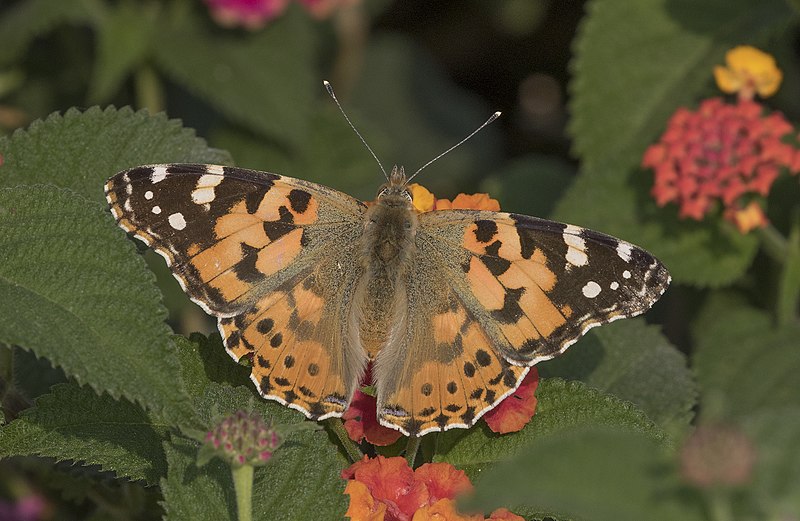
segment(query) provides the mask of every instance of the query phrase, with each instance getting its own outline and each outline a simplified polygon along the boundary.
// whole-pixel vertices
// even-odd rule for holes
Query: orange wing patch
[[[428,359],[405,381],[400,381],[393,391],[388,392],[379,408],[379,419],[383,425],[398,429],[407,434],[422,435],[428,432],[468,427],[515,389],[529,368],[512,365],[501,357],[490,347],[491,342],[478,323],[470,317],[462,303],[451,301],[450,309],[433,316],[431,335],[433,339],[435,357]]]
[[[319,334],[324,315],[324,299],[302,282],[287,290],[278,290],[265,295],[250,311],[237,317],[220,319],[219,328],[225,339],[226,348],[231,356],[237,360],[244,356],[252,359],[251,378],[263,396],[304,412],[307,416],[318,419],[341,415],[346,407],[350,393],[337,368],[341,363],[331,359],[331,351]]]

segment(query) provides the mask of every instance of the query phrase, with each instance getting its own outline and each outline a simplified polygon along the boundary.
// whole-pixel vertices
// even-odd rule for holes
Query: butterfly
[[[649,309],[668,287],[671,277],[662,263],[649,253],[629,243],[592,230],[519,214],[476,210],[415,211],[403,168],[394,168],[371,205],[320,184],[264,172],[232,167],[198,164],[167,164],[130,168],[107,180],[105,194],[118,225],[163,255],[187,296],[216,318],[227,351],[236,361],[244,357],[251,361],[251,379],[262,396],[291,407],[316,420],[342,416],[370,363],[380,423],[410,436],[470,426],[514,391],[533,365],[560,355],[591,327],[640,314]]]

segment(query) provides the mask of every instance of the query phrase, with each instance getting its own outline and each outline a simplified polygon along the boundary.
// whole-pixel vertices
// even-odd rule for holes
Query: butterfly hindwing
[[[362,227],[364,205],[349,196],[314,183],[261,172],[221,166],[184,164],[144,166],[121,172],[106,182],[106,196],[118,224],[162,254],[189,297],[217,318],[228,352],[237,360],[244,356],[252,361],[252,378],[263,396],[291,406],[314,418],[342,415],[366,363],[364,354],[349,344],[345,328],[354,271],[342,272],[342,267],[354,265],[354,247]]]

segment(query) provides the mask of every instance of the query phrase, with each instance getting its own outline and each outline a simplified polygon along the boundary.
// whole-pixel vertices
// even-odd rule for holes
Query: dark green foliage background
[[[652,174],[639,169],[642,152],[660,135],[672,111],[718,94],[710,72],[732,45],[753,44],[774,53],[786,77],[779,95],[767,102],[796,123],[800,111],[797,57],[797,2],[732,0],[592,0],[582,3],[551,0],[367,1],[329,21],[315,21],[296,4],[262,30],[253,32],[216,27],[201,0],[17,0],[0,4],[0,353],[0,501],[22,480],[42,490],[61,519],[237,519],[230,470],[218,460],[198,467],[196,435],[235,410],[256,411],[280,425],[303,421],[301,414],[257,397],[245,369],[228,358],[210,320],[186,300],[158,257],[142,252],[114,223],[105,206],[102,183],[117,171],[140,164],[178,162],[233,164],[309,179],[370,200],[382,178],[377,168],[321,87],[322,78],[332,80],[350,117],[388,167],[397,161],[412,171],[453,144],[499,108],[505,116],[425,172],[420,181],[442,197],[482,190],[499,199],[503,208],[591,227],[642,245],[661,258],[673,274],[673,287],[648,315],[595,329],[559,359],[541,364],[537,414],[521,432],[498,437],[484,426],[424,437],[422,455],[462,468],[477,486],[469,506],[486,511],[504,505],[529,519],[641,520],[718,519],[713,503],[723,496],[736,519],[800,518],[800,325],[789,289],[800,280],[800,225],[796,224],[800,191],[793,177],[768,204],[776,229],[795,247],[782,264],[767,256],[757,234],[742,235],[715,215],[700,223],[678,220],[675,207],[657,208],[649,196]],[[255,474],[254,515],[257,520],[341,519],[348,505],[340,472],[349,463],[330,432],[300,430]],[[699,424],[732,424],[750,439],[758,456],[749,485],[711,493],[691,487],[680,476],[680,446]],[[525,111],[522,84],[531,73],[547,73],[566,97],[551,103],[557,123],[540,129]]]

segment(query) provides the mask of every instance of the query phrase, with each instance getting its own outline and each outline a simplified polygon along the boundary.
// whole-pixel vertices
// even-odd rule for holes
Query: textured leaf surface
[[[31,455],[51,457],[57,461],[71,460],[89,465],[99,465],[102,470],[115,472],[117,476],[156,484],[161,476],[166,475],[166,461],[161,446],[166,433],[166,427],[154,425],[143,410],[125,399],[115,400],[106,394],[99,396],[89,388],[70,384],[59,384],[53,388],[52,392],[37,399],[35,406],[23,412],[21,416],[0,430],[0,457]]]
[[[465,431],[449,431],[438,436],[437,461],[446,461],[465,471],[472,479],[499,461],[513,457],[524,447],[537,438],[569,430],[579,426],[611,426],[639,432],[655,440],[664,441],[664,433],[641,412],[633,406],[614,397],[589,388],[581,382],[568,382],[558,379],[543,379],[536,393],[538,401],[536,413],[531,421],[521,432],[503,435],[493,434],[481,421],[478,427]]]
[[[311,21],[306,15],[295,9],[271,23],[269,29],[246,34],[230,31],[211,31],[206,21],[189,14],[175,19],[173,24],[162,27],[156,36],[154,58],[162,71],[190,92],[205,100],[230,119],[277,142],[295,146],[305,139],[309,121],[309,109],[316,94],[323,94],[321,80],[315,79]]]
[[[675,207],[657,210],[649,195],[653,174],[641,172],[638,166],[645,148],[663,132],[668,116],[679,106],[693,106],[698,97],[718,94],[709,90],[713,65],[723,61],[725,49],[743,42],[752,42],[782,26],[790,12],[784,1],[775,0],[753,3],[746,0],[713,0],[699,3],[688,0],[644,0],[631,3],[625,0],[595,0],[589,4],[588,14],[576,43],[571,108],[575,149],[582,162],[582,173],[561,202],[556,213],[558,219],[595,228],[649,248],[663,260],[678,282],[716,287],[734,280],[749,266],[756,249],[756,237],[740,235],[727,227],[719,229],[713,221],[697,224],[677,221]]]
[[[253,519],[268,521],[278,520],[341,519],[346,509],[346,497],[343,493],[345,482],[339,476],[340,471],[347,466],[347,461],[338,452],[325,431],[301,431],[289,435],[285,444],[277,451],[268,465],[256,469],[253,493]],[[237,519],[233,486],[229,468],[217,459],[198,469],[195,463],[198,447],[196,442],[179,438],[175,438],[164,445],[168,463],[168,476],[161,481],[167,519],[187,519],[216,521]],[[257,398],[249,388],[241,386],[234,388],[209,384],[206,393],[195,402],[199,411],[207,411],[204,419],[208,428],[226,415],[238,410],[259,411],[265,419],[280,424],[295,423],[303,420],[302,415],[285,407]]]
[[[678,434],[687,428],[693,415],[691,411],[697,400],[697,388],[684,356],[665,339],[656,326],[648,326],[642,318],[616,322],[594,330],[585,338],[561,357],[538,365],[541,377],[557,377],[580,380],[595,388],[636,404],[652,419],[671,434]]]
[[[105,203],[103,185],[107,178],[121,170],[143,164],[174,162],[193,162],[231,164],[228,153],[208,148],[204,140],[197,138],[193,130],[184,128],[179,120],[169,120],[162,114],[151,116],[145,111],[134,112],[128,108],[116,109],[112,107],[104,110],[95,107],[83,112],[70,108],[64,115],[53,114],[46,119],[34,122],[28,129],[15,132],[11,137],[0,139],[0,151],[5,161],[0,168],[0,187],[44,183],[71,188],[85,197]]]
[[[124,396],[148,407],[178,416],[188,411],[186,397],[180,383],[176,354],[168,336],[170,329],[163,323],[166,313],[159,301],[159,294],[140,256],[136,255],[134,245],[113,223],[111,216],[100,205],[85,200],[74,192],[49,186],[27,186],[0,190],[0,301],[0,341],[20,346],[46,358],[82,383],[90,384],[97,392],[107,391],[114,397]]]
[[[707,519],[703,510],[692,504],[679,501],[680,483],[669,468],[657,444],[650,438],[639,432],[587,428],[568,433],[551,434],[535,440],[511,460],[486,471],[477,482],[473,503],[487,511],[503,505],[519,513],[527,515],[556,513],[558,519],[581,519],[597,521],[667,521],[682,520],[687,521]]]
[[[714,412],[729,415],[739,415],[753,412],[761,409],[800,406],[800,327],[792,325],[777,329],[773,324],[772,319],[767,313],[747,305],[739,299],[727,294],[718,294],[710,299],[695,321],[694,337],[696,341],[696,350],[693,357],[693,363],[703,395],[704,404]]]

